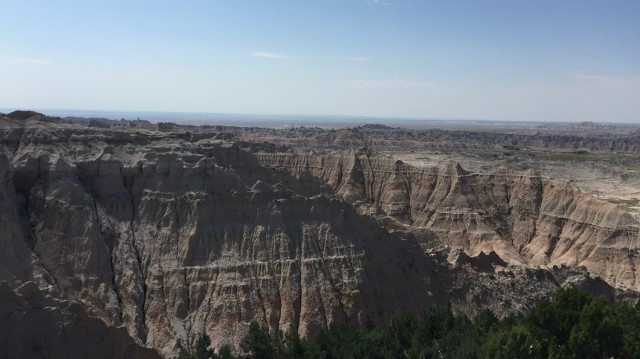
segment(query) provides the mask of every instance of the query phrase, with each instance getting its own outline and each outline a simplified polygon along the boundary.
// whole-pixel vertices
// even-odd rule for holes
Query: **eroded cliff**
[[[456,309],[471,315],[488,306],[501,315],[526,313],[538,297],[548,297],[559,287],[576,284],[612,297],[621,293],[577,266],[583,265],[615,286],[637,289],[637,223],[620,209],[584,195],[570,183],[522,173],[470,174],[454,163],[421,169],[368,152],[301,153],[267,144],[234,144],[225,133],[154,132],[143,129],[116,130],[97,127],[81,127],[31,115],[26,119],[11,120],[0,132],[0,280],[5,281],[5,302],[17,303],[26,318],[51,318],[59,327],[90,328],[125,346],[112,346],[151,355],[138,346],[157,349],[164,358],[179,354],[199,332],[207,331],[216,347],[223,343],[237,344],[253,319],[267,325],[272,332],[293,327],[304,336],[337,321],[357,326],[365,313],[382,322],[399,310],[420,311],[430,305],[451,302]],[[52,310],[43,312],[37,304],[45,301]],[[63,357],[66,349],[50,346]],[[50,327],[42,328],[44,332],[60,333]],[[549,266],[532,270],[531,265]]]
[[[484,174],[468,173],[456,163],[451,162],[436,166],[418,168],[364,150],[352,151],[323,154],[308,152],[302,153],[264,152],[256,154],[262,165],[288,171],[295,176],[313,176],[322,179],[344,198],[356,205],[361,213],[373,214],[390,227],[428,228],[447,246],[463,249],[473,256],[494,251],[508,263],[533,266],[549,266],[556,265],[583,266],[616,287],[640,290],[640,267],[637,260],[640,247],[639,224],[633,216],[617,206],[583,193],[572,183],[540,176],[530,172],[525,173],[507,172]]]
[[[210,138],[197,141],[154,134],[121,132],[24,129],[4,134],[4,150],[1,156],[3,220],[8,224],[2,238],[8,259],[1,267],[4,278],[14,283],[33,281],[49,296],[81,302],[88,314],[114,326],[124,326],[137,343],[160,350],[164,356],[172,356],[199,332],[206,331],[216,343],[238,343],[252,319],[261,321],[274,330],[297,329],[302,335],[323,328],[335,321],[356,324],[366,312],[383,321],[399,309],[418,311],[426,305],[446,301],[446,288],[433,273],[431,264],[411,236],[394,235],[381,228],[374,219],[359,214],[348,202],[322,194],[328,189],[312,179],[300,181],[286,173],[262,168],[254,156],[231,143]],[[299,187],[306,197],[290,189]]]

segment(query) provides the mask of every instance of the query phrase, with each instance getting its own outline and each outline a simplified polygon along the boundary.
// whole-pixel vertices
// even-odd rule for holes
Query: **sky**
[[[640,122],[640,0],[207,0],[169,1],[159,0],[0,0],[0,109],[74,109],[120,111],[158,111],[297,115],[322,115],[532,121]]]

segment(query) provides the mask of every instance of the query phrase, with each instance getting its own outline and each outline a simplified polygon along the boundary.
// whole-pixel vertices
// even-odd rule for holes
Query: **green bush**
[[[552,300],[541,300],[526,317],[499,319],[488,310],[480,312],[472,321],[465,316],[454,314],[449,307],[430,307],[417,317],[407,312],[397,313],[386,326],[378,327],[368,316],[364,319],[360,329],[352,328],[342,324],[334,324],[306,339],[301,339],[293,327],[284,334],[280,332],[269,335],[268,329],[252,321],[248,333],[239,345],[245,355],[234,356],[228,346],[222,347],[216,356],[210,348],[210,339],[204,334],[197,339],[188,359],[214,358],[307,359],[339,359],[445,358],[475,359],[486,358],[640,358],[640,309],[625,302],[610,302],[601,297],[593,297],[580,289],[560,289]]]

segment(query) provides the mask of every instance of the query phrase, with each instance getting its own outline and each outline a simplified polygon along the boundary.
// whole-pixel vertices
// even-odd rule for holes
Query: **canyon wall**
[[[327,194],[327,186],[310,178],[299,180],[286,173],[261,167],[254,156],[231,143],[211,138],[193,141],[150,133],[26,129],[3,132],[3,150],[0,154],[3,223],[1,275],[14,286],[31,281],[47,296],[81,303],[87,314],[115,327],[124,327],[137,344],[158,349],[167,358],[182,350],[200,332],[207,331],[215,344],[239,342],[253,319],[266,324],[271,331],[297,329],[303,336],[336,321],[356,326],[366,313],[383,322],[399,309],[418,312],[427,305],[446,302],[447,291],[439,276],[433,275],[436,264],[425,257],[414,237],[388,233],[370,217],[358,213],[348,202]],[[291,190],[296,187],[307,196]]]
[[[453,161],[436,167],[419,168],[363,151],[352,151],[320,153],[263,152],[256,155],[262,165],[288,171],[295,176],[311,176],[322,179],[341,196],[358,207],[360,212],[374,215],[392,227],[428,228],[446,245],[464,250],[473,256],[494,251],[508,263],[533,266],[551,266],[555,265],[584,266],[592,273],[601,277],[615,287],[640,290],[640,269],[638,258],[640,247],[639,223],[630,214],[617,206],[582,193],[573,183],[539,176],[533,173],[508,172],[488,174],[468,173]]]
[[[526,313],[539,297],[548,297],[560,287],[574,285],[611,297],[620,293],[578,266],[584,266],[613,286],[637,290],[638,223],[621,209],[583,194],[572,184],[527,173],[471,174],[455,163],[421,169],[365,151],[307,153],[268,144],[230,143],[228,134],[88,128],[30,120],[20,127],[12,123],[0,131],[0,285],[4,325],[15,329],[10,340],[0,341],[0,349],[15,356],[27,355],[20,343],[33,350],[48,351],[51,357],[172,357],[183,352],[200,332],[208,333],[216,348],[225,342],[236,346],[254,319],[273,331],[295,329],[304,337],[337,322],[357,326],[366,314],[383,323],[399,310],[419,312],[430,305],[451,303],[455,309],[471,315],[489,307],[501,316]],[[58,345],[55,338],[85,342],[85,346]],[[106,349],[83,334],[105,337]],[[39,319],[54,323],[36,329]]]

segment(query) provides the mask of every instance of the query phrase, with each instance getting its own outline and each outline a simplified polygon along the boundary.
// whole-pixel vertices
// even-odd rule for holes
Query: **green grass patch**
[[[610,198],[609,197],[608,202],[625,207],[633,207],[640,206],[640,199],[634,198],[630,199]]]
[[[564,152],[551,152],[545,154],[547,160],[556,161],[570,161],[577,162],[596,161],[601,159],[600,156],[591,154],[583,154]]]

